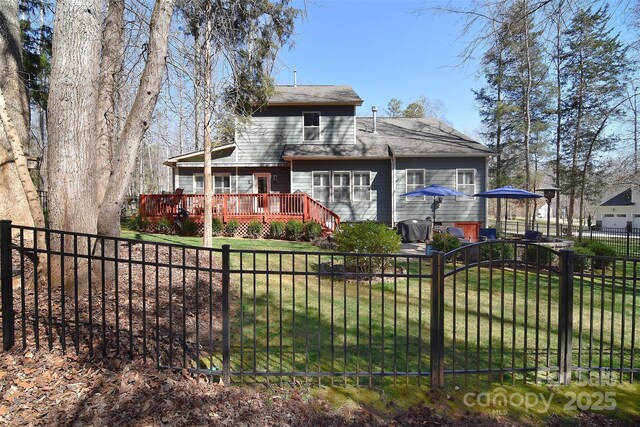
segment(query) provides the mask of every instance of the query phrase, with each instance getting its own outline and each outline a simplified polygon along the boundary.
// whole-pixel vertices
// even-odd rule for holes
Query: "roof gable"
[[[610,199],[602,203],[600,206],[631,206],[636,204],[633,201],[632,193],[632,189],[628,188]]]

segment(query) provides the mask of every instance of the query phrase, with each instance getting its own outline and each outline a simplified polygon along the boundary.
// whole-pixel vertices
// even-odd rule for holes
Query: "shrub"
[[[401,248],[401,237],[395,230],[389,229],[386,225],[370,221],[352,224],[343,224],[340,229],[335,235],[335,240],[339,251],[351,253],[378,254],[383,254],[398,253]],[[356,266],[361,271],[369,271],[369,264],[375,269],[381,268],[384,261],[382,257],[347,257],[347,263],[352,266]]]
[[[615,249],[601,242],[590,240],[577,242],[575,247],[581,247],[589,249],[595,257],[614,257],[618,254]],[[612,261],[608,259],[594,258],[593,261],[593,267],[599,269],[606,268]]]
[[[512,244],[500,242],[501,243],[485,243],[480,246],[480,260],[513,260],[513,246]]]
[[[316,239],[320,236],[322,232],[322,228],[321,225],[316,222],[312,221],[305,223],[305,235],[307,239],[307,240],[312,241]]]
[[[591,266],[594,254],[594,252],[587,247],[577,245],[572,248],[576,255],[583,255],[574,257],[574,272],[580,272],[586,270],[588,270]]]
[[[256,220],[252,220],[248,225],[247,229],[247,233],[250,238],[254,238],[254,239],[258,238],[262,236],[263,229],[263,225],[262,222]]]
[[[526,249],[522,256],[523,260],[533,263],[545,265],[550,265],[556,257],[553,251],[549,248],[544,246],[538,245],[532,244],[534,245],[527,245]]]
[[[181,232],[182,235],[190,236],[195,235],[198,233],[198,224],[194,221],[190,219],[187,219],[183,222]]]
[[[301,221],[292,219],[286,223],[285,228],[285,235],[288,240],[296,241],[301,240],[304,233],[304,225]]]
[[[219,236],[217,235],[223,234],[222,233],[224,229],[224,225],[221,219],[215,216],[212,220],[212,232],[214,236]]]
[[[239,220],[233,219],[226,224],[226,234],[229,236],[234,236],[238,230],[240,226]]]
[[[279,221],[275,221],[270,223],[269,234],[271,238],[273,238],[280,239],[284,237],[285,229],[285,224]]]
[[[310,242],[315,246],[319,248],[327,250],[334,251],[338,250],[338,246],[335,242],[320,238],[315,239]]]
[[[455,236],[451,234],[447,233],[434,233],[432,244],[432,249],[436,251],[448,252],[458,248],[461,246],[460,240]]]
[[[172,228],[172,224],[170,220],[168,218],[164,217],[160,219],[161,220],[157,223],[156,228],[157,232],[162,234],[166,234],[170,233]]]
[[[150,222],[144,218],[139,214],[136,215],[131,217],[128,222],[127,226],[130,230],[135,231],[143,231],[150,227]]]

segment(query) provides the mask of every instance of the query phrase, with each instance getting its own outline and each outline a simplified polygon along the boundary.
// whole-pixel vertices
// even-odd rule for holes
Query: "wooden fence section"
[[[284,193],[282,194],[213,194],[213,216],[219,218],[225,223],[233,219],[246,223],[256,220],[266,223],[296,219],[304,222],[313,221],[317,222],[326,230],[332,232],[336,231],[340,222],[340,217],[305,193]],[[199,224],[203,223],[204,213],[204,194],[140,194],[139,199],[139,213],[145,218],[153,222],[158,222],[162,217],[175,218],[181,208],[189,212],[189,217]]]

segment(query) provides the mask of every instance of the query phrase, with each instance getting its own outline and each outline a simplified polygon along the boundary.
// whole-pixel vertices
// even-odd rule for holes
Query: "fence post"
[[[431,306],[430,342],[430,359],[431,381],[431,389],[443,388],[444,384],[444,321],[444,266],[445,262],[444,253],[439,251],[434,251],[432,258]]]
[[[627,233],[626,246],[626,256],[629,257],[630,255],[630,242],[631,232],[631,228],[632,227],[628,226],[626,228]]]
[[[2,318],[3,340],[3,350],[8,351],[14,346],[15,340],[15,318],[13,306],[12,262],[11,239],[11,221],[3,219],[0,223],[0,271]]]
[[[229,298],[230,276],[230,245],[226,244],[222,246],[222,319],[223,371],[223,381],[226,386],[230,385],[230,311]]]
[[[558,349],[559,383],[562,385],[570,385],[571,381],[572,357],[572,335],[573,313],[573,282],[574,262],[575,252],[567,250],[560,250],[560,277],[558,321]]]

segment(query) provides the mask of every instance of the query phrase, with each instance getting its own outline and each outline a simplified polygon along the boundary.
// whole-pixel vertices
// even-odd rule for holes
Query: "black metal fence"
[[[623,256],[640,258],[640,228],[612,228],[592,227],[591,229],[582,232],[582,238],[600,242],[608,245],[615,249],[618,254]]]
[[[169,369],[187,369],[236,381],[315,381],[358,385],[429,379],[433,387],[487,380],[565,382],[582,375],[598,375],[601,379],[614,372],[619,381],[633,381],[640,369],[636,346],[640,335],[637,310],[638,260],[579,256],[569,252],[556,252],[528,242],[491,242],[467,246],[449,253],[435,253],[433,257],[410,255],[342,254],[323,252],[293,252],[199,248],[13,226],[4,220],[0,228],[3,346],[6,351],[18,343],[24,348],[70,351],[91,357],[139,357]]]

